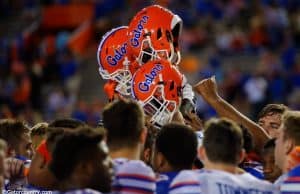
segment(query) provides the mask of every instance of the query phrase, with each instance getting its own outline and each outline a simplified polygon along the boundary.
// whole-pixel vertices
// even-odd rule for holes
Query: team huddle
[[[69,118],[55,120],[50,123],[39,123],[30,128],[24,122],[11,119],[0,119],[0,183],[4,193],[22,192],[35,193],[52,193],[85,194],[108,193],[137,194],[238,194],[271,194],[275,193],[292,194],[300,194],[300,112],[291,110],[283,104],[268,104],[260,111],[258,123],[252,121],[223,99],[218,93],[218,88],[214,77],[202,80],[192,87],[180,71],[181,58],[179,40],[182,28],[182,19],[167,9],[157,5],[152,5],[143,9],[136,14],[128,25],[115,28],[105,34],[100,42],[97,53],[100,76],[107,81],[104,90],[109,100],[102,113],[102,119],[98,127],[92,127],[80,121]],[[211,119],[203,123],[195,113],[194,91],[214,108],[220,117]]]

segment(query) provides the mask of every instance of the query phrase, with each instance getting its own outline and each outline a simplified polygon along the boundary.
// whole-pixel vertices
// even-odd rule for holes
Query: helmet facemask
[[[164,31],[160,28],[159,29],[158,27],[156,35],[155,33],[147,32],[144,35],[144,39],[141,44],[142,44],[141,49],[137,58],[138,63],[142,65],[149,61],[151,61],[159,59],[164,59],[170,61],[174,58],[175,53],[172,41],[173,40],[171,32],[167,31],[166,30],[164,35]],[[165,42],[164,47],[162,47],[161,41],[163,40]]]
[[[129,69],[130,61],[129,61],[126,56],[123,62],[123,68],[119,69],[113,73],[111,74],[108,73],[107,70],[102,70],[104,69],[99,68],[99,72],[103,79],[108,79],[113,80],[117,82],[117,85],[115,90],[122,95],[126,96],[130,96],[131,94],[131,87],[132,75]]]

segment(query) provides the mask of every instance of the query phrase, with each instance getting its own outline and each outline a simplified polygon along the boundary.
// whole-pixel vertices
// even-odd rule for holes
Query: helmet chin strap
[[[179,44],[178,41],[180,40],[178,40],[182,33],[183,23],[182,19],[176,14],[175,14],[172,20],[171,25],[171,26],[173,37],[175,32],[173,32],[174,29],[177,25],[178,27],[178,29],[176,28],[178,31],[176,31],[176,35],[177,37],[176,36],[177,41],[176,39],[177,44]],[[181,61],[181,55],[179,50],[175,52],[177,53],[175,55],[174,53],[174,58],[172,58],[172,64],[176,65],[177,67]],[[174,43],[173,46],[174,48]],[[178,45],[177,46],[178,48]]]
[[[175,51],[174,47],[172,43],[170,43],[171,53],[170,58],[169,56],[169,60],[172,64],[173,62],[172,60],[175,56]]]
[[[159,82],[163,82],[162,74],[160,72],[159,77]]]

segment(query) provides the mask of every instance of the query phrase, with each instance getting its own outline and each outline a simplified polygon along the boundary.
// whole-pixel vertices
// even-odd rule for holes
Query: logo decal
[[[150,86],[153,82],[155,78],[159,75],[159,73],[163,68],[164,67],[160,64],[156,64],[156,66],[152,68],[153,69],[149,72],[151,73],[145,74],[145,80],[139,83],[138,86],[139,90],[143,92],[148,92],[150,88]]]
[[[126,47],[127,49],[127,43],[125,43],[120,47],[122,48],[116,49],[115,48],[114,55],[114,56],[109,55],[109,56],[106,57],[107,62],[111,65],[113,66],[117,65],[118,62],[125,56],[127,52]]]
[[[139,40],[141,36],[141,34],[144,28],[144,24],[146,24],[149,18],[149,16],[145,16],[147,15],[143,16],[141,20],[139,21],[137,26],[136,27],[133,31],[133,39],[132,37],[130,41],[132,46],[134,47],[138,47],[140,44]]]

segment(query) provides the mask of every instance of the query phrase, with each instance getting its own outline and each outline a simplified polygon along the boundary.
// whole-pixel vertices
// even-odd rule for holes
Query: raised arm
[[[270,138],[263,128],[262,128],[257,124],[244,115],[218,95],[216,82],[215,77],[210,77],[212,78],[205,79],[199,82],[195,85],[193,87],[194,91],[196,92],[203,97],[204,100],[214,108],[220,117],[225,117],[230,119],[242,125],[248,129],[249,129],[253,136],[255,144],[255,150],[262,150],[262,149],[264,145]]]

